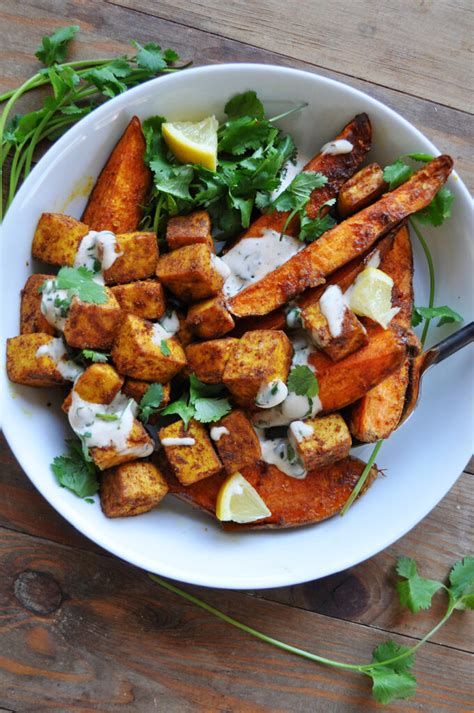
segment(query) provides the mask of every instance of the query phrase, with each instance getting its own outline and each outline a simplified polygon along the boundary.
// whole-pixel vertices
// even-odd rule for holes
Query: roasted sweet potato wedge
[[[383,177],[383,171],[379,164],[373,163],[359,170],[357,173],[344,183],[339,192],[337,203],[337,207],[339,215],[344,218],[363,209],[380,197],[387,187]]]
[[[295,527],[322,521],[340,512],[358,481],[365,465],[362,461],[349,457],[334,464],[309,472],[305,479],[299,480],[285,475],[273,465],[261,463],[241,469],[242,474],[257,491],[271,511],[271,516],[253,523],[242,525],[231,523],[221,523],[226,530],[236,530]],[[183,486],[170,474],[169,467],[164,471],[160,462],[160,469],[166,477],[171,493],[214,516],[216,507],[217,495],[224,479],[221,473],[189,486]],[[363,492],[373,482],[378,472],[374,465]]]
[[[116,145],[98,178],[81,219],[93,230],[109,230],[119,234],[136,231],[142,216],[142,208],[151,184],[151,174],[144,161],[145,141],[138,117],[134,116]]]
[[[447,179],[452,170],[453,162],[449,156],[443,155],[433,160],[417,172],[406,182],[391,192],[386,194],[375,203],[328,231],[320,238],[295,255],[280,267],[232,297],[228,302],[229,309],[236,317],[242,317],[266,314],[276,309],[308,288],[313,287],[324,281],[325,277],[368,250],[379,238],[411,214],[427,206]]]

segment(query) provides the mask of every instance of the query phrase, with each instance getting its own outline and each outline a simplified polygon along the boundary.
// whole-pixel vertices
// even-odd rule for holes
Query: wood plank
[[[339,80],[368,93],[402,114],[436,144],[440,150],[453,156],[457,169],[470,188],[474,189],[474,149],[471,139],[474,129],[474,119],[462,112],[358,79],[272,52],[180,25],[170,21],[151,18],[146,14],[102,3],[79,3],[72,0],[61,0],[54,6],[38,6],[37,2],[27,0],[20,5],[12,0],[3,0],[0,10],[0,24],[2,28],[2,47],[0,51],[0,91],[16,86],[39,68],[33,54],[41,37],[64,23],[64,17],[68,17],[68,22],[80,24],[81,31],[73,45],[72,57],[77,58],[107,56],[131,51],[124,38],[138,38],[141,42],[152,41],[176,48],[184,59],[192,59],[195,65],[210,64],[226,61],[250,61],[281,64],[304,69]],[[18,106],[23,110],[29,110],[36,106],[37,95],[31,94]],[[273,41],[272,48],[281,48]]]
[[[377,709],[369,697],[368,681],[359,675],[337,672],[273,649],[226,624],[150,582],[145,574],[117,560],[0,529],[0,552],[3,576],[0,581],[0,635],[3,643],[0,661],[0,706],[18,711],[113,711],[121,704],[127,711],[234,711],[239,712],[272,711],[359,712]],[[339,660],[362,662],[369,660],[371,649],[385,637],[361,625],[338,621],[319,615],[256,599],[244,594],[226,592],[224,605],[221,592],[192,588],[193,592],[258,629],[299,646]],[[415,668],[419,683],[416,700],[387,705],[386,711],[469,711],[472,703],[472,655],[428,643],[418,654]],[[457,611],[454,616],[463,621],[467,614]],[[409,638],[396,638],[401,643],[414,643]]]
[[[294,4],[275,0],[253,3],[248,0],[236,0],[232,3],[223,3],[218,0],[202,0],[190,3],[185,0],[167,0],[157,3],[152,0],[112,0],[112,3],[144,11],[152,15],[270,50],[277,48],[279,53],[380,85],[467,111],[473,111],[472,93],[465,89],[473,87],[469,49],[474,28],[473,5],[467,1],[423,3],[379,2],[375,0],[355,0],[349,3],[344,0],[300,0],[297,13]]]
[[[355,621],[365,625],[394,632],[402,630],[418,638],[429,628],[431,613],[421,613],[414,617],[400,609],[394,589],[394,566],[396,557],[402,554],[417,558],[426,576],[444,578],[454,561],[469,552],[472,545],[474,514],[474,492],[471,475],[464,474],[448,495],[428,517],[400,541],[361,565],[318,581],[292,587],[253,592],[264,599],[275,601],[347,621]],[[23,473],[5,443],[0,443],[0,463],[2,475],[0,479],[0,526],[50,540],[61,544],[105,554],[102,550],[80,534],[49,506]],[[452,620],[438,634],[435,639],[438,643],[461,649],[474,649],[474,618],[468,621]],[[434,612],[439,615],[443,607],[442,597],[436,601]]]

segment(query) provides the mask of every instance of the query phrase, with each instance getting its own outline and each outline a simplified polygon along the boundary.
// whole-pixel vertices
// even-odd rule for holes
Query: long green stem
[[[340,513],[341,516],[345,515],[359,494],[365,483],[370,473],[372,467],[384,441],[383,438],[377,442],[365,467],[356,485]]]
[[[435,289],[436,285],[435,280],[435,270],[430,250],[426,241],[420,231],[414,219],[410,219],[410,223],[414,230],[423,250],[428,264],[429,280],[429,298],[428,305],[431,309],[434,305],[435,297]],[[424,346],[428,334],[431,318],[426,318],[424,324],[420,342]]]

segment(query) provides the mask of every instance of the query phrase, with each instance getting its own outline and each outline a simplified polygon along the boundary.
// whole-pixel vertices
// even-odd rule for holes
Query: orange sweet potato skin
[[[305,479],[300,480],[289,477],[280,471],[274,466],[260,462],[242,469],[242,474],[257,491],[267,505],[272,514],[266,518],[249,524],[221,523],[225,530],[237,530],[297,527],[322,521],[340,512],[358,481],[365,465],[362,461],[349,457],[334,464],[309,472]],[[167,467],[164,473],[172,494],[215,516],[217,495],[225,477],[220,473],[190,486],[184,487],[172,476]],[[378,471],[374,465],[367,481],[367,487],[372,483]]]
[[[128,233],[136,230],[142,217],[142,208],[151,184],[151,174],[144,161],[145,141],[138,117],[134,116],[112,152],[96,182],[81,220],[88,225],[91,230],[109,230],[116,233]]]
[[[453,161],[448,155],[440,156],[424,166],[406,182],[357,214],[352,216],[324,234],[320,239],[309,245],[281,266],[261,279],[240,292],[228,301],[228,306],[232,314],[238,317],[243,317],[266,314],[276,309],[308,288],[321,284],[325,277],[368,250],[376,241],[408,216],[429,204],[434,196],[447,179],[452,169]]]

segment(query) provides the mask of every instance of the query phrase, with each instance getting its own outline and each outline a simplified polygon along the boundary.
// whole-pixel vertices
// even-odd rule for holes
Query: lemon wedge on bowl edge
[[[272,514],[263,500],[253,486],[238,472],[226,478],[219,491],[216,506],[216,517],[222,521],[231,521],[243,524],[253,522],[270,516]]]
[[[169,148],[176,158],[183,163],[198,164],[212,171],[217,169],[217,138],[218,122],[214,115],[195,122],[186,121],[180,122],[163,122],[162,127],[162,135]]]

